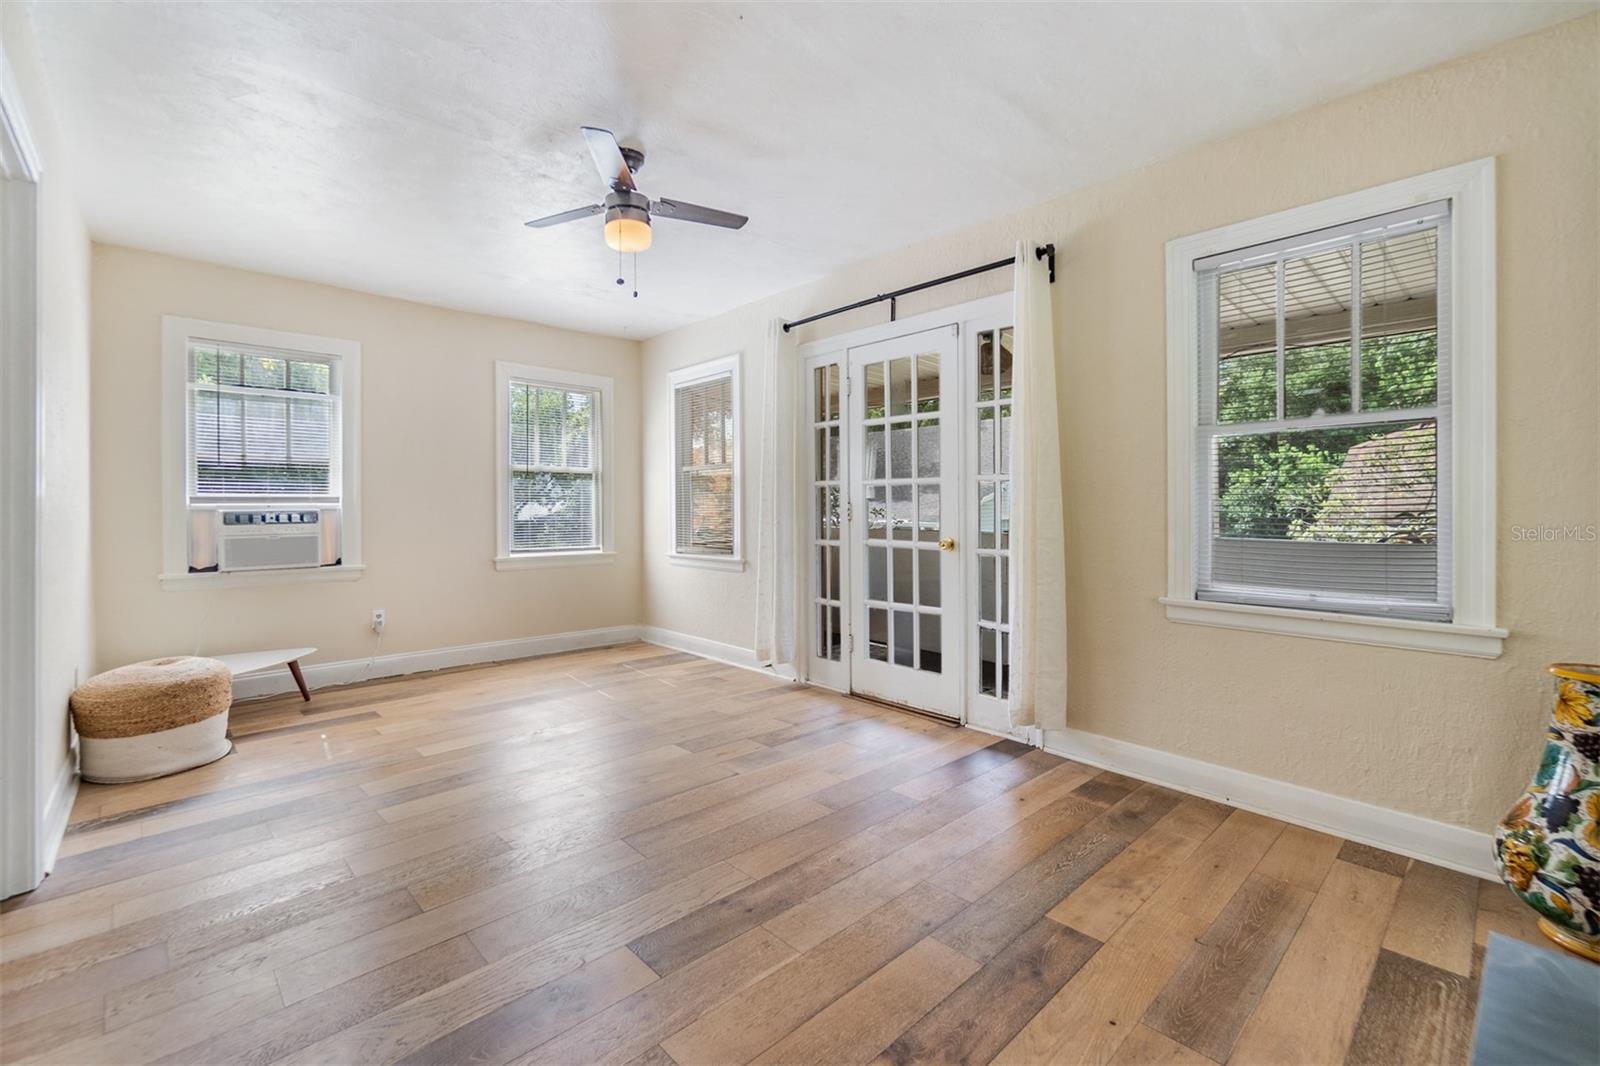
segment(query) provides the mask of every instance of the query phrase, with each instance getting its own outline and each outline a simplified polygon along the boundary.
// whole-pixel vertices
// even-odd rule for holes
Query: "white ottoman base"
[[[80,773],[84,780],[95,783],[113,784],[148,780],[204,765],[222,758],[232,750],[232,742],[226,737],[229,714],[224,713],[157,733],[121,738],[93,738],[80,736]]]

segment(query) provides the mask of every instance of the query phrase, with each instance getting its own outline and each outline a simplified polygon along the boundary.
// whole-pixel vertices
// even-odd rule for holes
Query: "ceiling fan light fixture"
[[[652,233],[648,213],[641,209],[628,206],[611,207],[607,212],[604,233],[606,243],[611,249],[623,253],[638,253],[651,247]]]

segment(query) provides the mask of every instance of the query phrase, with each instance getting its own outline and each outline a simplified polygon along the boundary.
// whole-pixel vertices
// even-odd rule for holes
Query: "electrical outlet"
[[[386,613],[385,609],[379,608],[372,609],[370,625],[373,631],[378,634],[382,634],[386,624]]]

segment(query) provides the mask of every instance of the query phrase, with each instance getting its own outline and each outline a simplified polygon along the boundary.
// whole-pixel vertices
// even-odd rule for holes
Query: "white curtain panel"
[[[1036,257],[1032,240],[1017,244],[1014,289],[1014,376],[1017,399],[1013,411],[1012,487],[1010,535],[1012,542],[1011,590],[1012,630],[1009,717],[1012,726],[1033,725],[1042,714],[1048,724],[1065,724],[1067,662],[1064,521],[1052,308],[1047,264]]]
[[[770,321],[762,365],[762,394],[759,425],[761,436],[755,567],[757,583],[755,654],[759,662],[776,666],[796,664],[796,577],[795,501],[799,476],[796,465],[795,412],[799,397],[797,356],[791,335],[783,330],[781,318]]]

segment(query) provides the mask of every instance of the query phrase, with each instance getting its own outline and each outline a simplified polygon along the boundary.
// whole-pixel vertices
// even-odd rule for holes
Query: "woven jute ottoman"
[[[201,657],[170,657],[139,662],[96,675],[73,692],[69,705],[81,740],[81,777],[94,783],[120,783],[146,780],[197,767],[220,759],[232,749],[226,733],[232,694],[231,673],[225,663]]]

